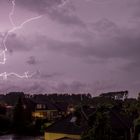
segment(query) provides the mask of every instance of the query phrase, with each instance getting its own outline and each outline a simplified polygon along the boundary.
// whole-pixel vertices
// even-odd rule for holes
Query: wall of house
[[[51,119],[55,118],[55,113],[57,116],[57,110],[37,110],[33,112],[32,111],[32,116],[35,118],[47,118],[49,120],[53,120]]]
[[[80,140],[81,136],[80,138],[80,135],[64,134],[62,133],[51,133],[45,132],[45,140],[54,140],[59,139],[65,137],[71,138],[75,139]]]
[[[41,110],[37,110],[39,111],[32,112],[32,116],[35,118],[43,118],[47,117],[47,111]]]

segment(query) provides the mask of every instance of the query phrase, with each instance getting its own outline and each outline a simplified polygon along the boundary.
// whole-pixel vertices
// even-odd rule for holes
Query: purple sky
[[[121,90],[129,90],[132,96],[136,96],[140,89],[140,64],[140,0],[16,0],[15,12],[13,18],[16,25],[19,25],[27,19],[37,16],[42,15],[42,18],[33,21],[27,24],[21,29],[10,34],[6,43],[8,49],[7,56],[7,61],[5,65],[0,65],[0,73],[7,72],[17,72],[18,74],[22,74],[26,71],[32,72],[36,72],[36,75],[29,79],[19,79],[14,77],[10,77],[6,80],[0,79],[0,93],[12,91],[24,91],[28,93],[63,92],[89,92],[96,95],[102,92]],[[7,30],[11,29],[11,26],[8,15],[12,7],[11,0],[0,0],[0,41],[2,40],[2,36]]]

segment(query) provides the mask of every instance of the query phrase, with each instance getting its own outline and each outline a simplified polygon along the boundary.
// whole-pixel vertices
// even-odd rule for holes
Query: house
[[[108,116],[107,118],[110,120],[106,120],[110,123],[108,125],[111,127],[110,140],[116,140],[114,139],[120,138],[123,140],[130,140],[132,137],[131,133],[132,129],[132,124],[128,117],[124,115],[122,110],[115,106],[115,107],[110,108],[102,107],[98,109],[99,108],[92,108],[87,106],[83,106],[77,110],[74,114],[70,114],[64,118],[54,123],[48,127],[47,128],[45,132],[45,140],[65,140],[74,139],[78,140],[81,138],[81,134],[84,132],[86,132],[95,125],[96,125],[96,120],[99,114],[100,111],[101,113],[109,115]],[[100,117],[98,118],[99,120],[100,118]],[[106,123],[106,121],[105,122],[103,123]]]
[[[128,95],[128,91],[115,91],[117,92],[112,92],[104,93],[100,94],[100,97],[108,98],[116,100],[123,100],[127,99]]]
[[[61,102],[63,101],[60,102],[56,101],[58,102],[53,102],[53,105],[57,108],[58,112],[58,116],[56,117],[60,118],[67,115],[67,113],[68,103],[66,102]]]
[[[76,110],[74,105],[73,104],[69,104],[67,108],[67,113],[69,114],[75,112],[75,110]]]
[[[75,106],[72,104],[70,104],[64,101],[62,102],[63,101],[59,102],[58,101],[53,103],[54,105],[57,109],[59,113],[59,118],[60,118],[74,112],[75,110]]]
[[[38,118],[42,119],[55,120],[53,119],[57,118],[58,114],[58,108],[57,110],[56,106],[53,105],[49,100],[45,101],[39,100],[31,100],[34,102],[35,106],[35,108],[33,112],[32,113],[33,118],[36,118],[34,119]]]
[[[24,108],[30,111],[27,112],[31,112],[31,115],[33,119],[46,119],[50,121],[55,121],[60,118],[65,116],[69,113],[74,111],[74,107],[65,102],[54,102],[47,99],[43,99],[45,100],[39,98],[35,99],[28,98],[24,98],[22,99],[24,106]]]
[[[86,127],[85,126],[81,126],[77,124],[77,119],[78,119],[75,115],[71,114],[69,114],[69,115],[54,123],[48,127],[47,128],[45,132],[45,140],[79,140],[81,137],[81,133],[85,131],[86,129]]]

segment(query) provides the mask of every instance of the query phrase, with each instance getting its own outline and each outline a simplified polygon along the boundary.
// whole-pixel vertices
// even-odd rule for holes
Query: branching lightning
[[[3,60],[2,58],[2,62],[0,59],[0,64],[5,64],[7,59],[6,57],[6,53],[8,49],[7,50],[6,42],[8,37],[10,33],[12,33],[17,30],[22,29],[24,25],[34,20],[40,19],[42,16],[42,15],[30,18],[26,20],[18,26],[16,26],[16,24],[14,22],[13,18],[12,18],[14,14],[15,10],[16,2],[15,4],[16,0],[12,0],[12,8],[9,14],[9,19],[12,26],[13,27],[9,30],[7,32],[4,36],[2,41],[2,45],[4,48],[4,50],[0,50],[0,56],[2,56]],[[8,77],[9,76],[13,75],[14,76],[18,77],[19,78],[30,78],[36,73],[33,73],[29,75],[29,72],[25,72],[24,75],[20,75],[16,73],[12,72],[11,73],[3,72],[5,73],[1,73],[0,76],[1,78],[2,76],[5,81]]]
[[[33,73],[29,75],[29,72],[25,72],[23,75],[19,75],[19,74],[13,72],[9,73],[3,72],[5,73],[1,73],[0,76],[1,77],[2,76],[4,80],[7,80],[8,77],[13,75],[14,76],[15,76],[22,79],[24,78],[28,78],[27,79],[32,77],[32,76],[36,74],[37,73]]]

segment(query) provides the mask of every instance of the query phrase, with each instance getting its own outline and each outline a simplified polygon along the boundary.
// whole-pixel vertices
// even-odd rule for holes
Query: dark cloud
[[[92,89],[86,89],[87,86],[86,84],[79,81],[72,81],[71,83],[67,83],[63,82],[64,83],[59,83],[56,88],[56,91],[70,93],[82,93],[86,90],[87,90],[87,92]]]
[[[68,6],[66,7],[58,8],[52,9],[54,10],[49,11],[49,15],[51,19],[63,24],[70,25],[74,25],[84,28],[86,27],[86,24],[75,14],[74,9],[73,7]]]
[[[26,63],[30,65],[34,65],[38,64],[38,62],[34,56],[30,56],[26,62]]]
[[[35,74],[32,78],[35,79],[50,79],[58,77],[58,76],[62,76],[62,74],[60,73],[54,72],[56,73],[45,73],[38,70],[37,70]]]
[[[96,32],[95,32],[94,28],[92,29],[96,34],[96,36],[94,38],[93,35],[89,41],[89,38],[85,39],[81,38],[81,40],[77,41],[64,41],[49,39],[47,39],[47,44],[48,44],[47,48],[52,51],[55,51],[60,53],[64,53],[72,56],[90,58],[94,57],[105,60],[115,58],[120,58],[133,61],[138,61],[140,58],[139,54],[140,50],[140,30],[137,29],[137,27],[132,29],[124,28],[118,26],[114,23],[109,21],[110,20],[101,20],[94,24],[95,25],[99,27],[95,29],[97,29]]]
[[[84,50],[84,44],[83,46],[82,42],[74,41],[69,41],[65,42],[67,41],[62,41],[50,39],[48,39],[47,42],[48,45],[47,48],[48,49],[52,51],[61,52],[59,53],[64,53],[68,54],[72,56],[76,56],[77,54],[77,56],[81,55],[85,53]]]
[[[26,93],[51,93],[55,92],[60,93],[76,93],[81,92],[83,93],[86,89],[87,91],[87,92],[91,90],[91,87],[87,88],[87,84],[83,83],[79,81],[72,81],[68,83],[63,81],[55,82],[54,81],[52,82],[43,81],[38,79],[39,80],[35,79],[37,80],[31,82],[29,81],[18,81],[18,84],[15,80],[15,82],[8,82],[8,85],[0,83],[0,85],[4,85],[0,88],[0,92],[5,92],[7,93],[11,91],[22,91]],[[24,83],[27,86],[23,86]]]
[[[49,78],[53,78],[63,75],[59,73],[53,73],[51,74],[42,74],[41,75],[40,74],[41,78],[45,79]]]
[[[118,31],[118,26],[112,21],[106,18],[102,18],[104,19],[101,19],[98,21],[94,23],[91,23],[92,28],[97,31],[101,33],[102,32],[110,32],[114,33]]]
[[[25,8],[35,12],[37,12],[41,14],[43,14],[47,12],[47,10],[49,10],[62,4],[63,4],[64,0],[18,0],[16,1],[17,5],[22,6]]]
[[[132,8],[133,13],[132,18],[139,18],[140,16],[140,1],[138,0],[132,0],[134,1],[129,0],[128,3],[127,7],[128,6],[131,10]]]
[[[19,36],[16,34],[10,34],[8,37],[7,42],[6,40],[6,45],[8,49],[9,52],[20,51],[28,51],[32,49],[32,46],[30,41],[29,38],[23,37],[24,36]]]
[[[18,0],[17,3],[18,5],[23,7],[34,12],[36,12],[42,15],[48,15],[51,19],[63,24],[68,25],[68,24],[71,25],[75,25],[84,27],[86,26],[84,22],[75,14],[73,5],[69,3],[70,4],[66,5],[64,4],[67,3],[68,0],[24,0],[26,1],[22,0]]]
[[[133,60],[123,65],[120,69],[122,72],[124,77],[125,75],[128,79],[129,81],[131,79],[133,81],[137,81],[135,80],[139,81],[140,77],[139,73],[140,69],[140,60],[136,59],[137,60]]]
[[[81,81],[83,80],[87,83],[97,80],[102,81],[106,84],[104,87],[99,88],[104,90],[113,89],[116,85],[107,86],[113,83],[111,81],[117,81],[118,88],[121,84],[124,86],[131,83],[129,81],[135,82],[135,80],[139,81],[139,76],[138,76],[140,68],[139,65],[140,61],[139,51],[140,53],[140,26],[138,25],[139,21],[140,5],[139,0],[133,0],[124,1],[118,0],[119,1],[112,0],[110,4],[104,3],[104,0],[95,0],[94,4],[91,0],[91,4],[78,0],[73,1],[73,4],[66,0],[16,0],[15,14],[14,18],[16,23],[23,21],[25,17],[31,14],[44,15],[42,20],[37,22],[37,26],[42,28],[35,32],[34,22],[30,24],[29,28],[32,28],[30,32],[23,32],[24,36],[14,34],[10,34],[6,43],[9,52],[20,51],[25,51],[29,54],[22,53],[22,56],[18,55],[12,58],[16,60],[12,63],[4,66],[1,71],[3,70],[16,72],[26,70],[27,65],[19,67],[17,65],[18,61],[21,61],[17,58],[21,57],[32,56],[22,61],[25,62],[31,66],[36,65],[37,68],[42,70],[44,72],[37,72],[30,80],[30,84],[25,83],[18,86],[17,88],[18,82],[9,88],[7,84],[4,85],[5,89],[29,91],[37,92],[52,91],[69,92],[84,91],[84,89],[91,89],[91,87]],[[9,3],[1,4],[1,13],[6,13],[0,16],[2,19],[6,20],[1,22],[2,29],[8,28],[10,22],[7,17],[10,9],[12,5],[10,0]],[[47,22],[46,17],[51,19],[52,21]],[[10,80],[19,79],[12,76]],[[0,34],[0,39],[1,41],[4,35]],[[30,67],[30,71],[34,71],[34,67]],[[29,38],[28,33],[31,33],[33,36]],[[96,5],[97,2],[106,5]],[[60,26],[60,23],[67,26]],[[49,26],[53,20],[53,25]],[[35,58],[40,58],[41,62]],[[62,64],[60,68],[56,66]],[[55,83],[49,83],[49,81],[53,81]],[[50,27],[53,29],[46,30]],[[58,72],[62,71],[63,75]],[[129,2],[129,6],[125,4]],[[36,34],[44,34],[41,36]],[[56,69],[56,73],[52,71]],[[108,78],[112,80],[107,81]],[[84,23],[81,19],[85,20]],[[9,10],[7,12],[7,6]],[[4,24],[8,21],[8,24]],[[43,23],[44,21],[48,23]],[[61,55],[62,53],[66,55]],[[46,36],[50,36],[50,38]],[[45,63],[47,59],[47,63]]]
[[[40,82],[33,82],[31,85],[23,89],[23,91],[27,92],[28,94],[28,92],[37,93],[46,93],[47,91],[47,90],[43,85],[42,86]]]

